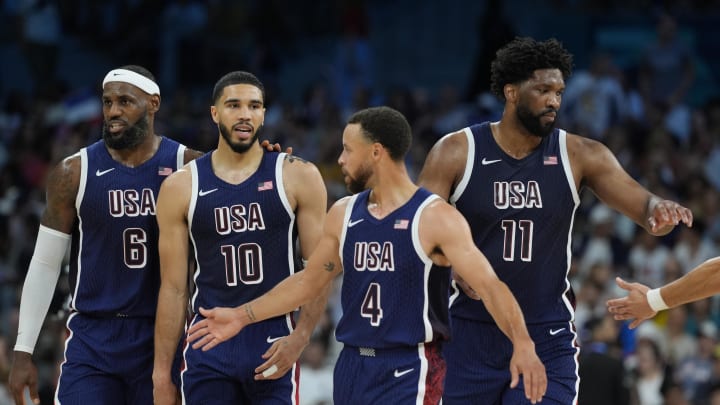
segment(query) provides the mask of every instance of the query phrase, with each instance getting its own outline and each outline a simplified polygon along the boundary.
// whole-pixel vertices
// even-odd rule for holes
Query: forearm
[[[661,288],[660,292],[663,299],[669,307],[674,307],[705,298],[720,293],[720,256],[706,261],[684,276]]]
[[[155,327],[155,349],[153,378],[170,378],[172,365],[179,342],[183,333],[187,315],[185,309],[188,301],[187,290],[180,290],[169,287],[161,287],[159,294],[158,305]]]
[[[310,339],[319,320],[325,312],[330,291],[331,284],[323,289],[319,296],[302,306],[299,315],[299,319],[293,334],[299,335],[305,342],[309,342]]]
[[[521,342],[531,341],[525,323],[524,317],[518,303],[505,283],[499,282],[493,283],[489,288],[485,288],[481,294],[484,304],[500,329],[515,345]]]
[[[308,303],[320,293],[319,289],[308,286],[304,279],[307,269],[285,279],[268,292],[260,297],[240,306],[235,309],[236,314],[244,325],[262,321],[267,319],[285,314],[291,312],[302,305]]]

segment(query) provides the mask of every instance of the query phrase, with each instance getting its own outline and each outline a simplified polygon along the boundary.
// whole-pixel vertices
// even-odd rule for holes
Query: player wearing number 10
[[[548,372],[548,389],[542,404],[573,404],[577,402],[578,380],[573,310],[567,277],[570,265],[572,224],[581,186],[586,186],[608,205],[618,210],[654,235],[665,234],[681,221],[691,225],[692,217],[688,210],[674,202],[658,198],[642,187],[625,172],[609,149],[599,142],[554,128],[564,89],[564,81],[571,74],[572,57],[557,40],[536,41],[530,38],[517,38],[498,51],[491,67],[493,92],[504,101],[504,111],[500,122],[478,124],[445,136],[431,149],[419,178],[419,184],[453,203],[469,222],[476,245],[485,253],[500,279],[506,282],[520,304],[532,338]],[[510,344],[494,323],[483,302],[474,299],[472,290],[456,291],[451,300],[452,339],[444,349],[448,367],[443,404],[525,404],[521,390],[508,387],[509,376],[504,366],[510,358]]]
[[[197,266],[192,278],[196,288],[190,300],[194,323],[200,320],[199,307],[230,306],[240,305],[264,293],[295,272],[300,257],[295,254],[296,236],[304,257],[308,257],[320,238],[327,205],[326,189],[318,170],[314,165],[286,153],[265,152],[258,142],[258,131],[263,124],[265,109],[264,86],[253,74],[239,71],[224,75],[214,86],[210,113],[219,130],[218,147],[168,178],[162,186],[158,200],[159,243],[162,281],[157,316],[155,366],[153,374],[156,404],[175,403],[175,390],[169,382],[174,345],[183,331],[188,295],[187,281],[188,272],[189,234]],[[317,294],[315,300],[302,307],[297,325],[291,313],[294,307],[274,318],[255,325],[214,351],[206,353],[187,347],[184,354],[186,368],[181,375],[183,404],[246,404],[257,403],[294,404],[298,402],[298,356],[308,343],[316,322],[325,309],[327,294]]]

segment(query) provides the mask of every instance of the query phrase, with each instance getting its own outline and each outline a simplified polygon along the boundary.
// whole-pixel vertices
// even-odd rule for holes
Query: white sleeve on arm
[[[14,350],[32,354],[54,293],[59,276],[63,259],[70,242],[71,236],[44,226],[40,225],[35,248],[28,270],[21,296],[18,331],[16,343]]]

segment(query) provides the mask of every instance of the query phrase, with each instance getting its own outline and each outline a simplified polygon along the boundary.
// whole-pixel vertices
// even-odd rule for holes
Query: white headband
[[[105,77],[103,81],[103,89],[106,83],[111,82],[123,82],[131,84],[139,88],[149,94],[156,94],[160,95],[160,90],[158,85],[150,79],[133,71],[122,69],[113,69]]]

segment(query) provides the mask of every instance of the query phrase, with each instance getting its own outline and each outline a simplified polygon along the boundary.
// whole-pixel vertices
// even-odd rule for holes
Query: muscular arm
[[[418,180],[419,185],[438,195],[447,201],[451,195],[464,172],[466,164],[468,147],[467,140],[464,132],[460,131],[452,134],[447,135],[437,141],[428,154],[423,167],[419,175]]]
[[[324,183],[317,168],[312,164],[304,160],[288,154],[284,160],[283,182],[289,198],[294,205],[302,257],[308,258],[317,245],[322,235],[323,225],[327,209],[327,194]],[[281,378],[296,362],[307,345],[318,321],[324,312],[326,307],[330,288],[326,288],[314,298],[301,307],[298,320],[295,328],[288,338],[275,342],[264,354],[263,358],[267,360],[255,369],[257,380]]]
[[[485,256],[475,245],[470,232],[470,228],[466,221],[458,211],[445,202],[435,201],[423,211],[419,228],[421,242],[425,251],[434,259],[439,256],[450,262],[455,272],[464,279],[483,301],[486,307],[500,329],[511,341],[514,349],[510,367],[512,377],[511,386],[517,386],[519,374],[523,374],[526,397],[534,403],[542,398],[548,385],[544,367],[535,353],[535,346],[529,335],[520,306],[505,283],[499,279]]]
[[[624,214],[653,235],[664,235],[668,233],[680,222],[692,226],[692,214],[690,210],[672,201],[662,199],[648,191],[636,181],[624,170],[610,150],[604,145],[597,141],[569,134],[567,140],[572,167],[576,171],[575,175],[595,193],[597,197],[608,205]]]
[[[302,258],[309,258],[320,241],[323,231],[323,226],[327,210],[327,192],[322,178],[317,168],[313,165],[303,160],[298,159],[291,155],[287,155],[285,166],[287,175],[288,183],[294,185],[294,195],[297,201],[296,216]],[[318,320],[325,310],[329,289],[325,289],[317,298],[302,306],[299,319],[296,328],[293,333],[302,337],[306,346]]]
[[[76,220],[75,201],[79,184],[81,166],[79,155],[73,155],[59,163],[48,175],[46,195],[47,203],[41,219],[41,226],[36,243],[35,250],[29,266],[21,297],[18,333],[10,374],[9,386],[16,403],[21,404],[24,388],[28,386],[32,399],[37,399],[37,372],[32,360],[31,356],[52,299],[60,272],[62,261],[70,241],[70,237]]]
[[[720,292],[720,257],[715,257],[704,262],[680,278],[658,289],[660,297],[669,308],[671,308],[709,297]],[[617,282],[620,287],[628,291],[628,296],[607,301],[608,310],[614,315],[615,320],[633,320],[629,328],[635,328],[643,321],[654,316],[657,312],[651,308],[648,299],[649,287],[639,283],[629,283],[619,278]]]
[[[250,324],[289,312],[301,305],[306,304],[320,294],[342,270],[339,254],[339,240],[347,199],[343,199],[333,205],[327,216],[320,241],[310,257],[306,269],[284,280],[267,293],[239,307],[227,308],[201,309],[201,314],[207,318],[193,324],[189,330],[188,341],[193,342],[193,348],[202,348],[206,351],[237,334],[241,329]]]
[[[161,283],[158,300],[155,329],[155,348],[153,382],[156,387],[171,384],[171,368],[176,349],[181,336],[186,319],[186,310],[188,299],[188,287],[187,283],[188,269],[188,252],[189,248],[187,214],[191,191],[191,172],[186,168],[173,174],[164,181],[160,189],[157,204],[157,217],[159,228],[159,246]]]

